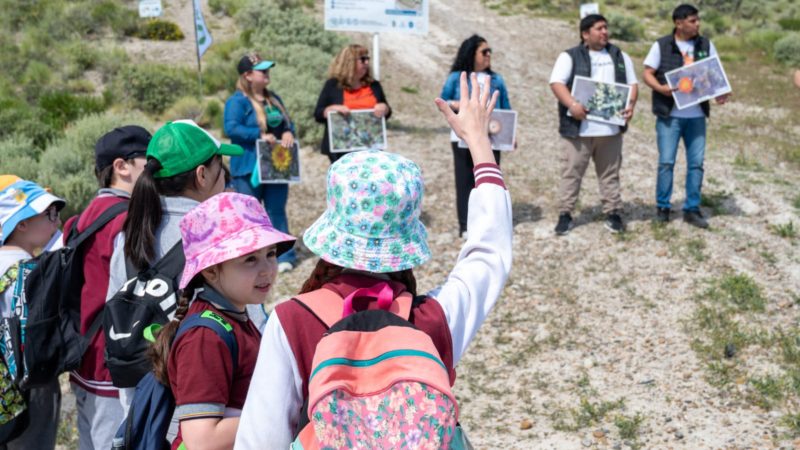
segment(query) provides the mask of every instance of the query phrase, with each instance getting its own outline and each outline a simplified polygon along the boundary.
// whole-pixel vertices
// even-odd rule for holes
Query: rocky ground
[[[556,54],[575,43],[577,32],[565,22],[524,16],[500,16],[475,0],[432,1],[430,31],[427,36],[382,35],[382,81],[394,110],[388,138],[391,150],[412,158],[422,167],[426,183],[424,208],[434,259],[415,272],[422,290],[441,284],[454,262],[461,242],[457,236],[452,158],[446,126],[433,105],[460,42],[474,31],[486,37],[493,49],[493,68],[505,77],[513,107],[519,112],[519,150],[503,155],[502,164],[514,205],[514,265],[505,292],[461,363],[456,387],[464,424],[476,448],[562,449],[595,448],[721,449],[800,448],[780,417],[797,411],[797,394],[789,391],[772,404],[752,400],[760,385],[751,381],[786,372],[768,339],[741,349],[728,363],[738,374],[731,383],[720,383],[699,343],[709,335],[708,323],[697,321],[698,313],[710,288],[731,278],[752,280],[766,304],[758,314],[733,314],[732,320],[756,326],[768,336],[775,330],[796,330],[800,297],[800,259],[796,238],[779,236],[787,223],[799,224],[796,187],[800,181],[796,167],[787,166],[768,149],[724,138],[728,125],[753,117],[787,120],[787,109],[763,110],[736,96],[731,104],[716,108],[709,126],[704,192],[711,229],[702,232],[675,220],[665,228],[651,226],[657,156],[653,118],[649,111],[649,89],[643,88],[635,119],[625,139],[622,175],[627,233],[613,237],[603,227],[595,174],[589,169],[584,181],[575,229],[566,237],[554,237],[559,156],[555,102],[547,83]],[[304,182],[291,188],[289,209],[292,232],[299,236],[324,209],[324,180],[328,159],[306,147],[302,152]],[[301,247],[301,263],[292,273],[281,274],[275,298],[282,299],[296,291],[317,260]],[[686,161],[681,157],[676,167],[674,210],[680,210]],[[367,35],[353,35],[354,40],[367,43]]]

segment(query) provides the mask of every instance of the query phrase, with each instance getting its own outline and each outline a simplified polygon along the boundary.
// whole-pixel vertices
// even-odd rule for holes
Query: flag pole
[[[203,94],[202,87],[201,57],[200,52],[198,37],[198,32],[197,27],[198,17],[197,17],[199,5],[196,0],[193,0],[193,27],[194,31],[197,60],[198,86],[198,98],[202,98]]]

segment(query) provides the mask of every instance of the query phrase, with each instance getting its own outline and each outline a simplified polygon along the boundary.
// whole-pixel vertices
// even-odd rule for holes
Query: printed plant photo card
[[[492,113],[489,124],[489,137],[493,150],[504,151],[513,151],[516,138],[517,118],[517,112],[512,110],[505,110],[495,109]],[[459,148],[468,148],[466,142],[460,140],[458,144]]]
[[[340,153],[364,150],[387,150],[386,126],[385,117],[376,117],[373,109],[367,110],[353,110],[347,115],[334,112],[328,113],[328,128],[331,153]]]
[[[284,147],[279,140],[274,146],[263,140],[258,140],[256,145],[257,157],[257,161],[258,179],[261,184],[274,184],[297,183],[301,182],[300,173],[299,146],[296,140],[290,148]]]
[[[624,84],[599,82],[583,76],[575,76],[573,81],[571,95],[588,110],[586,120],[590,120],[619,126],[623,126],[627,123],[623,117],[623,112],[629,105],[632,86]],[[566,113],[571,116],[570,112]]]
[[[732,92],[729,82],[719,58],[715,55],[711,57],[702,59],[693,63],[671,71],[665,74],[669,86],[673,91],[673,97],[675,101],[675,106],[680,110]]]

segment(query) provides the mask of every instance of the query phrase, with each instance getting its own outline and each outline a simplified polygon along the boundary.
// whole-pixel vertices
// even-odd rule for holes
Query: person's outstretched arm
[[[497,97],[496,92],[489,102],[486,96],[479,95],[476,88],[471,95],[467,93],[466,78],[462,73],[461,82],[461,97],[458,114],[454,113],[443,100],[437,99],[437,104],[450,125],[461,138],[467,142],[473,159],[476,184],[470,195],[468,218],[468,239],[462,248],[455,266],[444,285],[428,294],[439,302],[445,312],[453,343],[453,363],[456,365],[501,294],[511,269],[512,257],[512,214],[511,201],[499,167],[495,164],[488,136],[488,122]],[[489,92],[488,86],[482,92]]]

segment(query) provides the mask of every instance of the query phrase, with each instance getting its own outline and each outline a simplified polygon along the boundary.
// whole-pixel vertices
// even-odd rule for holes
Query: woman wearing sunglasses
[[[263,203],[276,229],[288,234],[288,220],[286,209],[289,184],[259,184],[253,177],[256,166],[256,140],[263,140],[274,145],[278,140],[285,148],[291,148],[295,139],[295,127],[280,97],[267,88],[270,82],[270,69],[276,64],[272,61],[263,60],[256,52],[242,57],[237,66],[239,77],[236,85],[237,91],[227,100],[224,111],[224,131],[233,144],[241,146],[244,150],[244,155],[231,157],[230,164],[232,179],[231,183],[236,192],[253,196]],[[293,269],[296,263],[296,252],[292,249],[278,256],[278,272],[285,272]]]
[[[342,49],[332,62],[329,71],[329,78],[324,85],[318,99],[314,114],[316,121],[325,125],[325,131],[321,148],[322,153],[328,156],[332,164],[345,153],[331,153],[328,135],[327,122],[328,115],[332,112],[347,114],[352,110],[367,109],[374,109],[374,114],[378,117],[384,117],[388,119],[391,115],[391,109],[388,104],[380,83],[372,78],[370,66],[370,57],[366,48],[360,45],[352,44]]]
[[[495,109],[511,109],[505,84],[502,77],[491,69],[491,62],[492,50],[485,38],[475,34],[461,43],[455,59],[451,67],[451,71],[443,87],[440,97],[447,102],[453,110],[457,113],[460,98],[459,89],[459,82],[460,72],[465,71],[468,75],[475,71],[477,77],[478,85],[483,88],[486,77],[490,77],[490,85],[491,93],[498,91],[498,98]],[[455,133],[451,131],[451,146],[454,157],[456,192],[456,202],[460,237],[465,236],[467,231],[467,218],[469,195],[475,184],[473,169],[474,165],[468,149],[458,147],[458,138]],[[494,151],[494,157],[498,166],[500,163],[500,155],[499,151]]]

